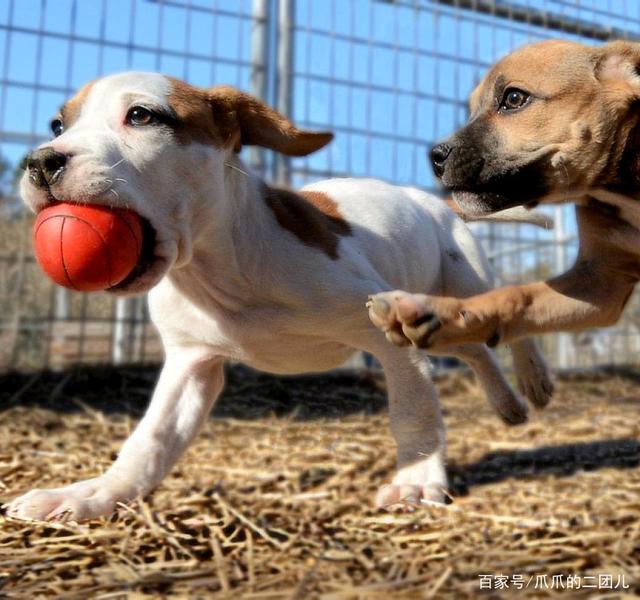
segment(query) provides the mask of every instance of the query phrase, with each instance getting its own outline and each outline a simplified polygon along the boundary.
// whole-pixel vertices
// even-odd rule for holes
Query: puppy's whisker
[[[121,164],[121,163],[125,161],[125,158],[121,158],[121,159],[112,165],[113,166],[108,167],[108,169],[112,169],[116,167]]]
[[[117,181],[122,182],[126,184],[128,184],[128,181],[124,179],[120,178],[115,178],[114,182],[115,181]]]
[[[236,166],[226,162],[225,161],[224,165],[234,170],[239,172],[248,177],[249,175],[248,173]]]

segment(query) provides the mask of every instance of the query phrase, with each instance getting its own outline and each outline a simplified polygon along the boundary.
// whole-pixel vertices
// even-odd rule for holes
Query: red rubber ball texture
[[[59,285],[79,291],[94,291],[107,289],[119,283],[129,275],[139,260],[142,244],[142,230],[139,215],[129,210],[93,205],[81,205],[63,202],[52,205],[42,210],[37,216],[33,231],[33,237],[37,261],[48,276]]]

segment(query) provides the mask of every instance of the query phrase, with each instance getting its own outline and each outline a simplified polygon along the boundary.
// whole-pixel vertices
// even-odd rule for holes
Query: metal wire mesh
[[[568,0],[324,0],[95,0],[0,0],[0,161],[1,227],[0,244],[0,368],[31,368],[100,361],[130,362],[158,358],[160,349],[148,319],[144,299],[117,301],[105,294],[86,295],[63,291],[49,284],[39,272],[30,253],[29,217],[24,214],[15,193],[14,172],[27,150],[48,137],[48,121],[66,97],[86,81],[105,74],[130,69],[160,71],[202,86],[225,82],[256,93],[303,125],[336,131],[336,141],[325,150],[303,159],[292,160],[253,150],[246,158],[263,175],[296,186],[321,178],[339,175],[375,177],[437,191],[426,157],[427,147],[466,121],[466,98],[490,63],[522,43],[558,36],[596,44],[614,38],[640,39],[640,4],[632,1]],[[501,283],[530,280],[566,269],[576,251],[575,225],[571,206],[554,212],[559,227],[549,233],[526,226],[473,226],[484,241]],[[588,366],[596,363],[635,362],[640,352],[637,327],[640,305],[635,298],[619,327],[577,336],[547,336],[548,350],[560,366]]]

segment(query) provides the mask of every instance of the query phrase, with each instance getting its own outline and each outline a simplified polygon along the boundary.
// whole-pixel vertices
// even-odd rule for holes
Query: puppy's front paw
[[[389,484],[380,488],[376,497],[376,507],[383,508],[396,504],[403,504],[408,507],[431,503],[444,504],[447,496],[442,486],[437,484],[426,484],[422,485],[414,484]]]
[[[447,476],[444,468],[443,451],[439,450],[399,468],[391,483],[380,488],[376,497],[376,507],[385,507],[396,504],[401,504],[407,507],[430,503],[444,504],[448,496],[447,491]]]
[[[468,335],[467,327],[469,319],[463,310],[461,301],[453,298],[427,296],[423,294],[411,294],[401,291],[378,293],[370,297],[367,305],[370,318],[374,325],[383,331],[389,341],[399,346],[412,344],[420,348],[427,348],[455,343],[465,342]]]
[[[68,520],[80,521],[110,514],[114,511],[116,504],[120,499],[115,496],[110,488],[109,482],[103,476],[63,487],[47,490],[35,489],[19,497],[8,504],[6,514],[11,517],[26,520],[51,521],[64,522]]]

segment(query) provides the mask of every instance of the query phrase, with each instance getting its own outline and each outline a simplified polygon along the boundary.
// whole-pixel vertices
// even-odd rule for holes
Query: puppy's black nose
[[[51,148],[46,147],[35,151],[26,157],[26,167],[28,171],[30,180],[37,188],[46,188],[54,184],[60,179],[64,172],[67,161],[67,156]]]
[[[451,152],[451,147],[446,144],[438,144],[431,149],[430,156],[434,172],[438,178],[444,174],[445,162]]]

